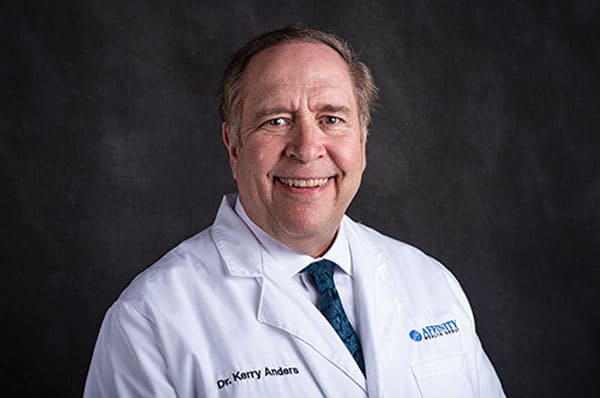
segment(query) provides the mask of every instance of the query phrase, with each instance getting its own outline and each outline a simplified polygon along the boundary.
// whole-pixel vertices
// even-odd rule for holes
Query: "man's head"
[[[237,92],[222,109],[224,114],[223,137],[229,155],[231,168],[237,183],[241,201],[249,217],[269,235],[297,251],[315,256],[322,254],[332,242],[342,217],[358,189],[365,166],[365,134],[370,112],[361,108],[361,96],[350,64],[336,48],[320,40],[302,37],[287,40],[269,41],[268,34],[256,40],[272,43],[250,52],[238,74],[238,83],[232,83]],[[359,70],[366,73],[372,89],[366,102],[370,107],[375,91],[366,66],[362,65]],[[282,33],[272,33],[279,38]],[[242,50],[252,46],[253,41]]]
[[[249,61],[254,55],[265,49],[289,42],[312,42],[325,44],[337,52],[347,64],[353,83],[356,96],[358,100],[362,133],[365,140],[368,127],[371,120],[371,115],[373,104],[377,96],[377,89],[369,69],[355,54],[345,41],[330,33],[308,28],[290,27],[266,33],[254,39],[239,49],[232,59],[225,73],[219,97],[219,108],[223,122],[227,122],[231,129],[233,142],[237,142],[241,112],[241,105],[243,93],[243,76]]]

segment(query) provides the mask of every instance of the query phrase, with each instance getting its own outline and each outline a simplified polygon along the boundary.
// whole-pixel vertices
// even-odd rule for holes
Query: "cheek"
[[[235,169],[238,169],[233,173],[237,175],[238,179],[243,180],[243,183],[250,187],[264,184],[264,179],[268,174],[270,170],[269,154],[266,151],[259,149],[259,147],[248,145],[240,152]]]
[[[353,146],[340,147],[340,149],[336,151],[336,162],[341,169],[348,173],[360,173],[364,170],[365,164],[365,160],[364,153],[362,145],[351,145]]]
[[[260,172],[268,170],[271,163],[271,157],[267,150],[257,150],[254,155],[253,164],[254,168]]]
[[[278,140],[270,139],[257,139],[250,144],[247,148],[245,161],[246,167],[252,168],[253,172],[263,175],[269,173],[278,162],[280,158],[281,148],[281,144],[276,141]]]

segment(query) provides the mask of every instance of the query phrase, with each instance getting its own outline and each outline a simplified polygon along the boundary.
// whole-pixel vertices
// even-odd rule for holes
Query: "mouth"
[[[293,178],[285,178],[277,177],[277,180],[283,184],[289,187],[300,188],[315,188],[323,186],[329,181],[329,178],[311,178],[307,179]]]

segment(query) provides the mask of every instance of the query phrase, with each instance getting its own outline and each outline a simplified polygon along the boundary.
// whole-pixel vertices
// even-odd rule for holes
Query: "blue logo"
[[[423,338],[422,334],[416,330],[411,330],[409,333],[410,338],[416,342],[420,342]]]
[[[416,342],[433,339],[447,335],[453,334],[459,332],[460,330],[457,324],[456,320],[450,320],[440,324],[436,324],[423,327],[418,330],[414,329],[409,332],[409,337]]]

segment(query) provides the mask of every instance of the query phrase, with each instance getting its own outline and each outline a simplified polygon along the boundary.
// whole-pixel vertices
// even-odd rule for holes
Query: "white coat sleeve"
[[[93,355],[84,390],[84,398],[104,397],[108,398],[125,397],[176,397],[176,393],[169,381],[166,364],[158,343],[155,326],[151,320],[145,316],[132,304],[120,302],[116,302],[108,311],[102,324]]]
[[[475,355],[479,394],[480,397],[491,397],[506,398],[499,379],[492,364],[483,349],[479,339],[476,334],[474,337]]]
[[[476,332],[474,316],[469,302],[458,280],[446,269],[446,274],[450,285],[455,294],[468,314],[471,321],[471,327],[470,356],[474,359],[475,367],[474,371],[477,382],[476,388],[478,391],[478,397],[483,398],[506,398],[500,381],[492,364],[482,346],[479,338]]]

